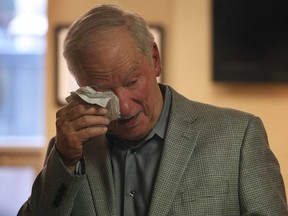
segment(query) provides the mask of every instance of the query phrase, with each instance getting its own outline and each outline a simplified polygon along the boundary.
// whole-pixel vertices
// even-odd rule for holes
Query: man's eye
[[[108,91],[106,88],[94,86],[93,85],[89,87],[93,88],[95,91],[102,92]]]
[[[133,80],[129,82],[128,85],[128,86],[132,86],[136,84],[138,80]]]

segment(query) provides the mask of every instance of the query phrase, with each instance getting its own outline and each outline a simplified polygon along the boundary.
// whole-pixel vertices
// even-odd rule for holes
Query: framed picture
[[[55,52],[56,61],[55,59],[56,71],[56,101],[58,105],[65,105],[66,103],[65,99],[70,93],[70,92],[75,90],[79,87],[78,86],[73,76],[68,69],[67,66],[66,62],[63,56],[63,45],[65,37],[69,27],[69,25],[64,25],[60,26],[57,26],[55,31],[56,47],[56,54]]]
[[[161,26],[157,25],[150,25],[150,30],[154,37],[156,43],[157,43],[160,54],[162,61],[162,66],[163,64],[163,52],[164,54],[163,49],[163,28]],[[159,83],[163,82],[163,74],[159,77],[157,77],[157,79]]]
[[[56,82],[56,103],[61,106],[67,104],[65,100],[66,97],[69,96],[71,91],[74,91],[79,88],[73,76],[70,72],[67,67],[66,62],[63,56],[63,45],[65,37],[69,27],[69,25],[62,25],[56,27],[55,32],[56,46],[55,50],[56,50],[55,56],[56,58],[55,62],[56,68],[56,76],[55,74]],[[163,30],[161,26],[156,25],[152,25],[151,24],[150,29],[154,37],[159,49],[161,57],[162,57],[162,65],[163,63]],[[162,76],[163,78],[162,74],[158,79],[157,78],[158,82],[162,82]]]

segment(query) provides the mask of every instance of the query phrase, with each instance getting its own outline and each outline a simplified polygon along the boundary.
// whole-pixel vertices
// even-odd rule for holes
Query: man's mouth
[[[118,119],[118,123],[121,124],[127,124],[131,122],[132,123],[135,119],[136,121],[136,117],[137,118],[139,114],[137,114],[131,117],[123,118]]]
[[[136,117],[134,115],[133,117],[125,118],[121,118],[117,121],[119,121],[119,123],[123,123],[124,124],[128,122],[134,118]]]

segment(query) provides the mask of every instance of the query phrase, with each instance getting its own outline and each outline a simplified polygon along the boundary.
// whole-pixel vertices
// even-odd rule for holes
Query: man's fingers
[[[105,127],[109,125],[110,124],[110,120],[109,119],[102,116],[86,115],[84,116],[79,117],[81,118],[75,119],[75,120],[71,122],[71,127],[72,127],[76,130],[74,131],[78,131],[84,128],[93,127],[99,127],[103,126]]]

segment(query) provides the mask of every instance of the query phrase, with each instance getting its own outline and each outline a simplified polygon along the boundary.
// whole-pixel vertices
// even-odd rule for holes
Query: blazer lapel
[[[150,206],[149,215],[153,215],[162,216],[167,215],[177,191],[183,174],[194,149],[200,131],[197,127],[197,114],[191,114],[191,109],[193,109],[187,99],[184,98],[173,91],[172,92],[172,102],[170,118],[168,125],[165,141],[160,164],[156,181]]]
[[[84,154],[86,162],[86,168],[87,178],[90,186],[95,208],[97,215],[116,215],[116,197],[114,185],[113,180],[112,168],[111,163],[107,140],[106,140],[105,136],[100,136],[102,137],[93,139],[85,144]]]

